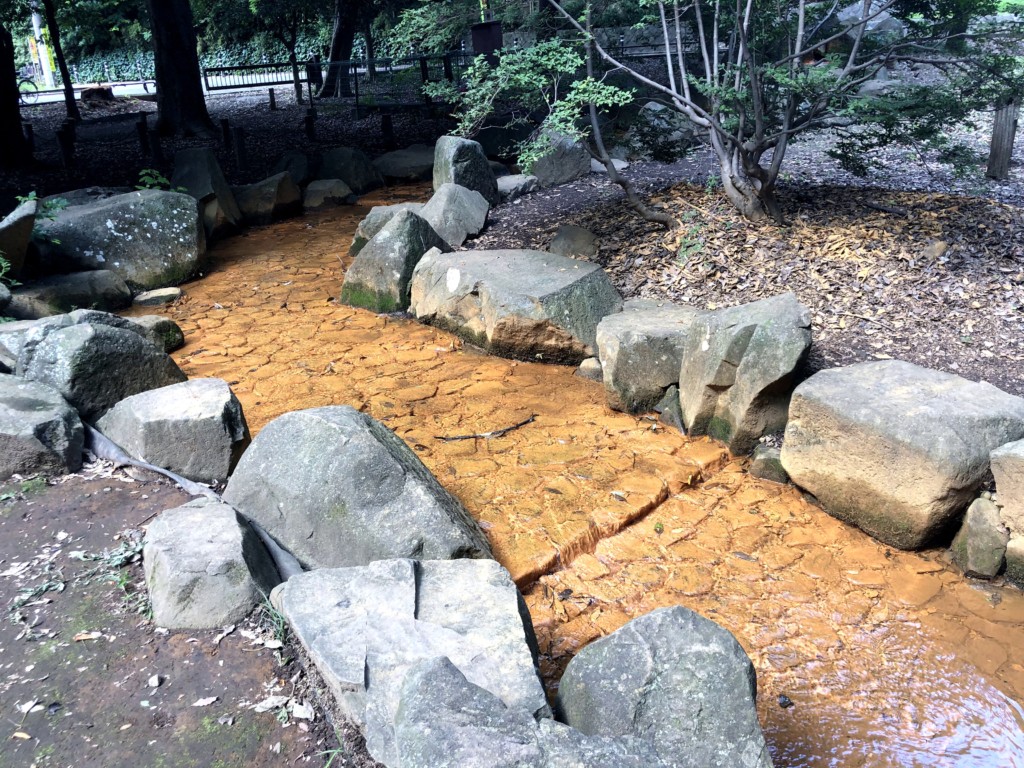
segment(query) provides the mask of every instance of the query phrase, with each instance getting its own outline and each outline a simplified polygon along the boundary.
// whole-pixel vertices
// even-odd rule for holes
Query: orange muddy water
[[[584,644],[659,606],[684,604],[733,631],[758,669],[760,717],[777,766],[959,766],[1024,767],[1024,597],[1020,591],[966,580],[949,565],[941,550],[916,554],[893,551],[820,511],[794,489],[750,477],[744,463],[706,439],[691,440],[652,421],[609,411],[600,385],[574,376],[571,368],[502,360],[475,353],[450,334],[403,319],[379,316],[336,303],[354,227],[372,204],[425,198],[423,186],[380,193],[363,204],[259,229],[216,246],[208,275],[185,286],[186,297],[167,311],[185,330],[187,345],[174,356],[188,376],[225,378],[240,398],[253,433],[285,411],[342,403],[367,411],[395,431],[481,523],[499,560],[508,568],[526,595],[540,643],[543,675],[552,693],[567,662]],[[442,437],[479,434],[514,425],[534,415],[534,421],[497,438],[444,441]]]

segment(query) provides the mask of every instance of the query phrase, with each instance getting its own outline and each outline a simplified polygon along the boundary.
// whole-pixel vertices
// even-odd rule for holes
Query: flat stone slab
[[[782,464],[794,482],[814,495],[829,514],[857,526],[887,544],[904,549],[921,548],[954,527],[989,472],[991,450],[1024,437],[1024,401],[989,384],[972,382],[954,375],[895,360],[864,363],[818,372],[794,391],[782,452]]]
[[[269,592],[279,580],[266,548],[253,529],[241,519],[230,505],[203,498],[161,513],[148,527],[143,550],[144,572],[156,625],[173,629],[213,629],[236,623],[246,616],[261,599],[261,590]]]
[[[135,306],[151,307],[160,306],[165,306],[179,300],[183,294],[182,290],[177,287],[168,287],[144,292],[135,296],[132,302]]]
[[[5,480],[13,474],[28,474],[38,472],[49,474],[64,474],[77,471],[81,467],[84,436],[83,426],[77,413],[56,390],[42,384],[6,374],[0,374],[0,480]]]
[[[372,562],[367,567],[317,570],[294,576],[274,592],[272,598],[325,680],[342,713],[364,729],[370,754],[387,765],[398,765],[394,728],[403,679],[412,666],[423,660],[446,656],[470,681],[498,697],[507,706],[531,717],[550,713],[531,650],[532,630],[522,599],[508,572],[493,560],[418,561],[401,559]]]
[[[243,455],[229,481],[223,498],[262,526],[307,567],[319,568],[364,565],[375,560],[399,557],[434,559],[492,556],[486,538],[458,500],[442,488],[410,448],[382,424],[348,406],[329,406],[287,413],[266,425]]]
[[[679,382],[679,372],[686,342],[700,313],[693,308],[668,304],[660,306],[637,305],[627,301],[623,312],[604,317],[597,326],[596,338],[604,385],[609,406],[616,410],[638,413],[648,411],[660,401],[668,387]]]
[[[468,251],[446,254],[431,251],[422,258],[413,275],[410,310],[419,319],[449,330],[497,355],[523,359],[576,365],[596,351],[596,328],[602,318],[621,309],[622,300],[606,275],[597,265],[533,250],[496,250],[492,251]]]
[[[214,151],[209,147],[193,147],[177,151],[174,160],[174,171],[170,181],[172,188],[182,188],[198,201],[207,237],[216,238],[229,234],[242,225],[242,215],[232,191],[225,178]]]
[[[169,470],[188,479],[203,483],[216,483],[225,481],[250,441],[249,431],[239,402],[225,381],[213,378],[200,378],[143,392],[120,401],[96,422],[97,428],[132,457]]]

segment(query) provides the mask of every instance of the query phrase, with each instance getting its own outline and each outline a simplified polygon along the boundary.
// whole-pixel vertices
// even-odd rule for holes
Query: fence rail
[[[293,82],[292,66],[289,62],[254,65],[246,65],[204,68],[203,72],[204,84],[207,91],[248,88],[288,84]],[[299,66],[300,82],[305,82],[305,67]]]

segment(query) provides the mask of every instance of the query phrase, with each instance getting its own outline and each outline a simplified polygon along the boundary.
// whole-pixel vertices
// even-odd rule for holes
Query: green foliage
[[[135,188],[138,190],[150,189],[165,190],[170,190],[170,182],[159,170],[151,168],[145,168],[140,171],[138,181]]]
[[[477,58],[467,72],[462,89],[455,89],[450,83],[430,84],[424,88],[433,97],[448,101],[456,107],[457,126],[454,133],[467,137],[475,135],[493,113],[507,111],[512,125],[528,124],[534,128],[529,138],[516,147],[519,164],[526,170],[551,151],[550,135],[560,134],[575,140],[587,140],[590,126],[580,120],[591,103],[600,109],[625,105],[633,100],[633,92],[582,75],[583,57],[569,41],[549,40],[524,49],[503,50],[496,66],[490,65],[482,56]]]

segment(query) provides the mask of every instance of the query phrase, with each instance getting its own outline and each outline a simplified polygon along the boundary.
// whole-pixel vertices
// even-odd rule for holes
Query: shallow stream
[[[691,440],[646,418],[615,413],[606,407],[601,385],[575,377],[571,368],[510,361],[477,354],[447,333],[403,319],[375,315],[336,303],[352,233],[370,205],[426,197],[426,187],[383,191],[358,205],[261,228],[215,246],[208,275],[183,287],[187,297],[166,312],[183,327],[188,344],[174,356],[188,376],[225,378],[240,399],[253,434],[282,412],[331,404],[360,407],[395,430],[483,525],[496,555],[524,590],[541,645],[544,677],[551,692],[571,656],[586,643],[657,607],[682,604],[720,623],[735,634],[758,669],[760,717],[777,767],[935,766],[1024,768],[1024,596],[1019,590],[964,580],[941,552],[905,553],[890,549],[821,512],[794,489],[749,477],[744,463],[706,439]],[[530,418],[535,420],[498,438],[446,441],[438,438],[486,433]]]

